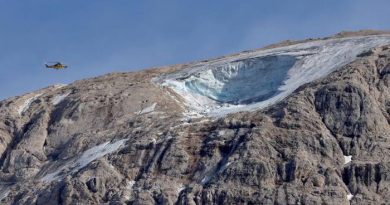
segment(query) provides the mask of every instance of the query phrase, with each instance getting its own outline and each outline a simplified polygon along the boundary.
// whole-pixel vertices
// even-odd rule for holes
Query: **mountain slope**
[[[103,203],[126,204],[369,204],[390,203],[388,172],[389,168],[390,72],[390,36],[385,34],[365,36],[360,33],[353,33],[357,37],[339,36],[328,39],[312,40],[242,53],[213,60],[161,68],[134,73],[117,73],[75,82],[69,85],[54,86],[0,102],[0,136],[1,170],[0,198],[4,204],[99,204]],[[334,41],[336,45],[349,45],[341,49],[321,45]],[[276,96],[272,103],[260,104]],[[224,86],[230,92],[222,92]],[[245,73],[242,68],[252,70]],[[301,72],[291,72],[294,68]],[[259,75],[255,70],[263,70]],[[270,79],[274,84],[266,84]]]

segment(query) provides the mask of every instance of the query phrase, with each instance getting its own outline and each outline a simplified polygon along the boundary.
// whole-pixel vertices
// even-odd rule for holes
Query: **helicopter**
[[[68,66],[59,62],[54,62],[50,65],[49,66],[46,62],[45,64],[46,68],[50,68],[58,70],[60,69],[64,69],[68,67]]]

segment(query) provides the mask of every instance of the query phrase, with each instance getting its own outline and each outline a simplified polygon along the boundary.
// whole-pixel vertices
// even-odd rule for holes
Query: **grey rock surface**
[[[169,88],[154,84],[151,79],[163,73],[170,73],[187,67],[182,65],[159,68],[133,73],[116,73],[75,82],[69,85],[53,86],[24,95],[0,101],[0,196],[1,204],[307,204],[390,204],[390,46],[382,46],[362,54],[357,60],[341,68],[322,79],[303,85],[291,95],[278,103],[262,110],[233,113],[221,118],[204,117],[190,118],[185,116],[186,106],[177,94]],[[345,163],[346,156],[352,156],[352,161]],[[357,34],[341,33],[338,37]]]

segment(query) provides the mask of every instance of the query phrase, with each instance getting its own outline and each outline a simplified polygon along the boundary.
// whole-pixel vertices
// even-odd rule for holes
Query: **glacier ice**
[[[242,60],[225,64],[219,65],[203,72],[197,73],[191,76],[185,81],[185,85],[191,92],[195,92],[208,97],[214,100],[222,103],[239,104],[248,104],[254,102],[261,101],[270,97],[278,93],[278,87],[280,87],[287,78],[287,71],[295,64],[296,60],[295,56],[281,55],[272,55],[270,56],[260,57]]]
[[[359,54],[375,47],[390,44],[390,35],[377,35],[373,36],[365,36],[319,40],[306,42],[283,47],[245,52],[239,54],[221,58],[192,64],[181,70],[155,78],[154,82],[163,86],[169,87],[185,100],[189,112],[195,112],[200,114],[219,117],[229,113],[241,111],[249,111],[263,108],[278,102],[292,93],[300,86],[323,77],[356,59]]]

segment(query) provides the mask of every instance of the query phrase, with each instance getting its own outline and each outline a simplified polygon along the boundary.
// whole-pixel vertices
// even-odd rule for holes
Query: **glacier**
[[[326,76],[341,67],[357,59],[358,55],[375,47],[390,44],[390,35],[375,35],[371,36],[365,36],[316,40],[282,47],[244,52],[234,55],[208,61],[204,61],[192,64],[181,70],[157,77],[152,81],[161,86],[170,88],[183,98],[188,108],[188,113],[195,112],[201,115],[220,117],[233,112],[250,111],[267,107],[283,99],[292,93],[300,86]]]
[[[239,104],[247,104],[265,99],[278,93],[278,88],[286,79],[288,70],[294,65],[297,59],[293,56],[283,55],[268,56],[247,59],[218,66],[200,73],[195,74],[185,81],[185,86],[192,92],[196,92],[200,94],[222,103]],[[257,89],[253,89],[255,85]]]

